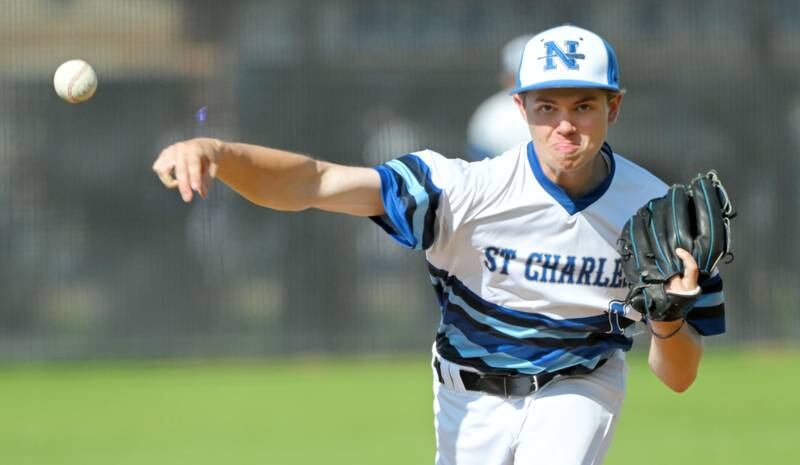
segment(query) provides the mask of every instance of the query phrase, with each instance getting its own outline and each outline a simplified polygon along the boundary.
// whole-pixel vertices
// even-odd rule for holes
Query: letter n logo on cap
[[[565,41],[566,48],[566,52],[559,47],[554,41],[549,41],[544,43],[546,54],[543,58],[546,60],[544,68],[545,71],[557,69],[556,64],[554,59],[557,58],[562,62],[567,69],[574,70],[578,70],[579,66],[577,62],[578,59],[585,59],[585,55],[577,53],[578,41],[569,41]]]

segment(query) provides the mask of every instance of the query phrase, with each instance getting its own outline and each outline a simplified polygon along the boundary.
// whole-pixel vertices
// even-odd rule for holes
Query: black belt
[[[541,389],[548,383],[558,376],[565,376],[587,374],[602,366],[608,359],[602,359],[593,370],[581,365],[554,372],[545,372],[535,375],[526,375],[520,374],[506,375],[483,374],[459,369],[459,376],[465,388],[471,391],[479,391],[501,397],[526,396]],[[434,358],[434,365],[440,383],[444,383],[439,358]]]

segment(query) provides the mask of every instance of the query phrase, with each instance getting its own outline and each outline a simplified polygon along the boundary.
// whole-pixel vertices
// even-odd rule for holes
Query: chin
[[[561,170],[566,171],[570,171],[579,168],[585,164],[586,158],[581,151],[577,151],[573,153],[558,153],[555,159],[556,160],[556,164]]]

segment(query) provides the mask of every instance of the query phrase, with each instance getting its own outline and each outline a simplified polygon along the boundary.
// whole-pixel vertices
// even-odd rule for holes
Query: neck
[[[608,175],[609,171],[609,166],[601,152],[598,152],[591,162],[577,170],[573,171],[556,171],[552,167],[542,164],[543,172],[552,182],[560,187],[572,198],[579,198],[592,191],[604,181]]]

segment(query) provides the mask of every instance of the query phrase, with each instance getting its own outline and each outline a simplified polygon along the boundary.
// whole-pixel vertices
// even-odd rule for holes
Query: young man
[[[631,348],[635,312],[622,304],[627,292],[615,243],[625,222],[646,200],[663,195],[668,187],[653,175],[612,151],[606,140],[608,125],[616,119],[622,102],[616,58],[611,47],[595,33],[572,26],[561,26],[536,35],[525,46],[513,98],[530,129],[531,141],[491,159],[470,163],[426,151],[406,155],[373,169],[337,165],[278,150],[211,139],[195,139],[170,146],[161,153],[153,168],[167,188],[177,188],[185,201],[190,202],[195,192],[205,197],[213,178],[219,178],[252,202],[272,209],[292,211],[314,208],[369,217],[405,247],[424,250],[438,300],[441,318],[433,351],[437,463],[467,465],[523,464],[572,465],[601,463],[609,445],[624,395],[626,370],[624,352]],[[676,392],[685,391],[694,381],[702,354],[701,336],[724,332],[721,282],[717,274],[708,281],[686,321],[650,322],[651,339],[649,364],[659,379]],[[697,289],[697,265],[688,253],[680,252],[686,271],[668,283],[673,291],[686,293]]]

